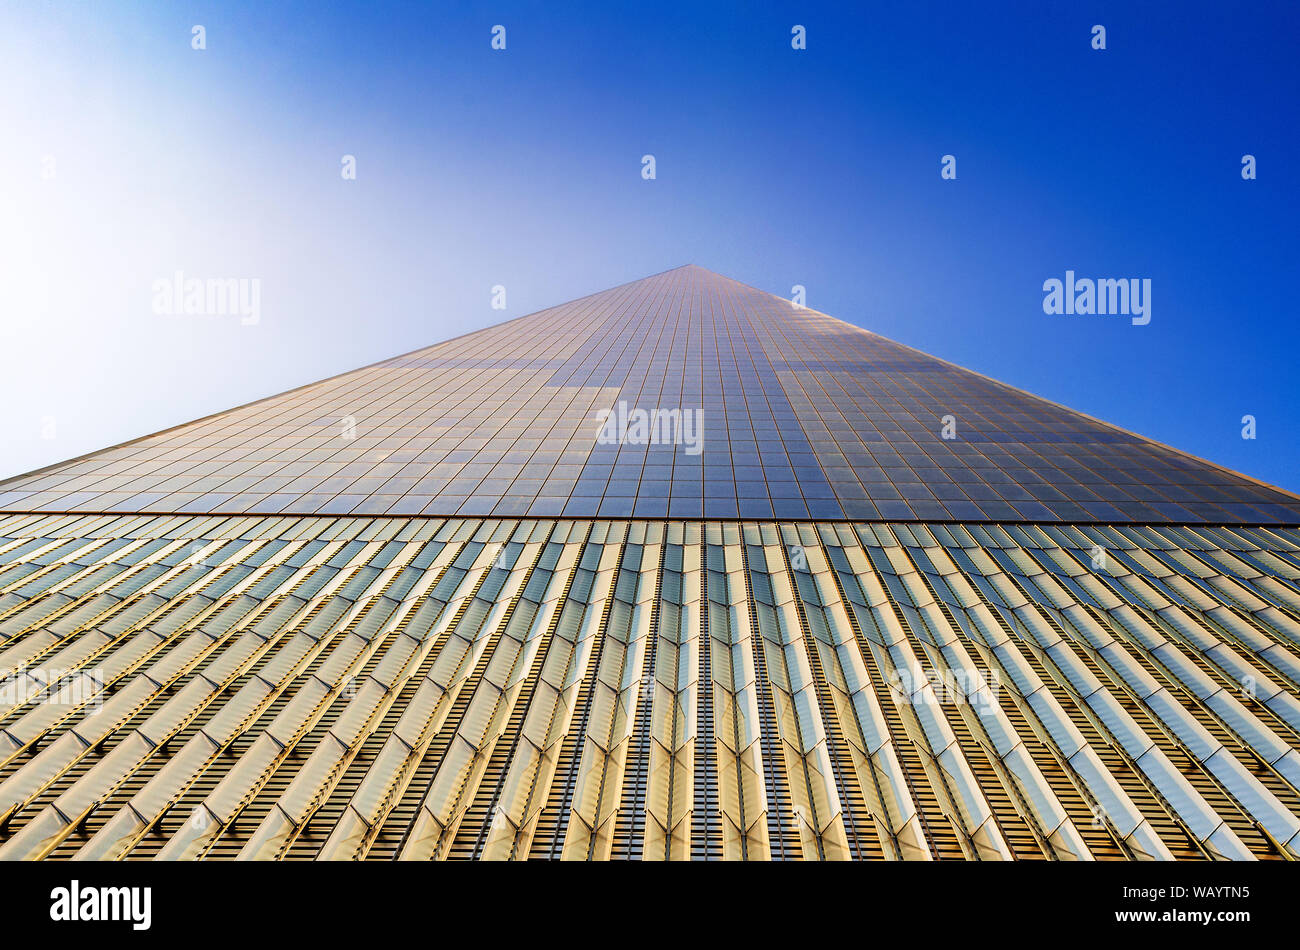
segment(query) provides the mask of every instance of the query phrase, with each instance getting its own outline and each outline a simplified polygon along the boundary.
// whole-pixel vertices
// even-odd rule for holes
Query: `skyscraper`
[[[683,267],[1,483],[0,492],[0,670],[11,670],[0,699],[0,858],[1127,859],[1300,857],[1300,498],[697,267]]]

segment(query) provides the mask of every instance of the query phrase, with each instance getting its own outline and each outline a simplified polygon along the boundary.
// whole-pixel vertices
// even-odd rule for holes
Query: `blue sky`
[[[1300,490],[1296,241],[1300,9],[1291,4],[1012,3],[992,11],[918,2],[847,11],[830,4],[564,4],[71,4],[15,3],[0,10],[0,326],[0,392],[10,410],[0,474],[16,474],[665,269],[692,262],[780,295],[804,284],[808,305],[1003,381],[1291,490]],[[1151,279],[1152,322],[1138,328],[1122,317],[1044,315],[1042,283],[1070,269],[1080,276]],[[151,284],[179,270],[190,276],[259,279],[261,320],[155,314]],[[1242,181],[1241,155],[1257,156],[1258,180]],[[807,50],[790,49],[792,25],[807,27]],[[957,180],[940,179],[942,155],[957,157]],[[1090,48],[1092,25],[1106,25],[1107,50]],[[490,309],[492,286],[507,287],[507,310]],[[494,24],[506,26],[507,50],[489,48]],[[641,155],[656,156],[657,179],[641,179]],[[356,181],[341,178],[342,155],[356,155]],[[1258,438],[1240,438],[1244,414],[1257,417]],[[191,49],[192,25],[205,26],[207,49]]]

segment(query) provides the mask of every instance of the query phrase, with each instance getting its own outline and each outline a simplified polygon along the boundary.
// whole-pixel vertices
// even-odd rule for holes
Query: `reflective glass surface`
[[[0,484],[0,510],[359,514],[1080,522],[1300,523],[1300,498],[697,267],[688,265]]]

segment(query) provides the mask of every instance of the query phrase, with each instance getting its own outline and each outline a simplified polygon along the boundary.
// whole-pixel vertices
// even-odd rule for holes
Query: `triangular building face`
[[[957,521],[1300,523],[1299,498],[697,267],[688,265],[1,484],[0,510],[817,519]]]

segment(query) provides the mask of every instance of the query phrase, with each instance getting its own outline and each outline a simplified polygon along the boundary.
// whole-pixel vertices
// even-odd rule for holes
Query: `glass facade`
[[[683,267],[0,484],[0,510],[625,517],[1275,524],[1300,522],[1299,498],[697,267]],[[668,420],[645,434],[616,425],[602,439],[602,412],[620,412]]]

